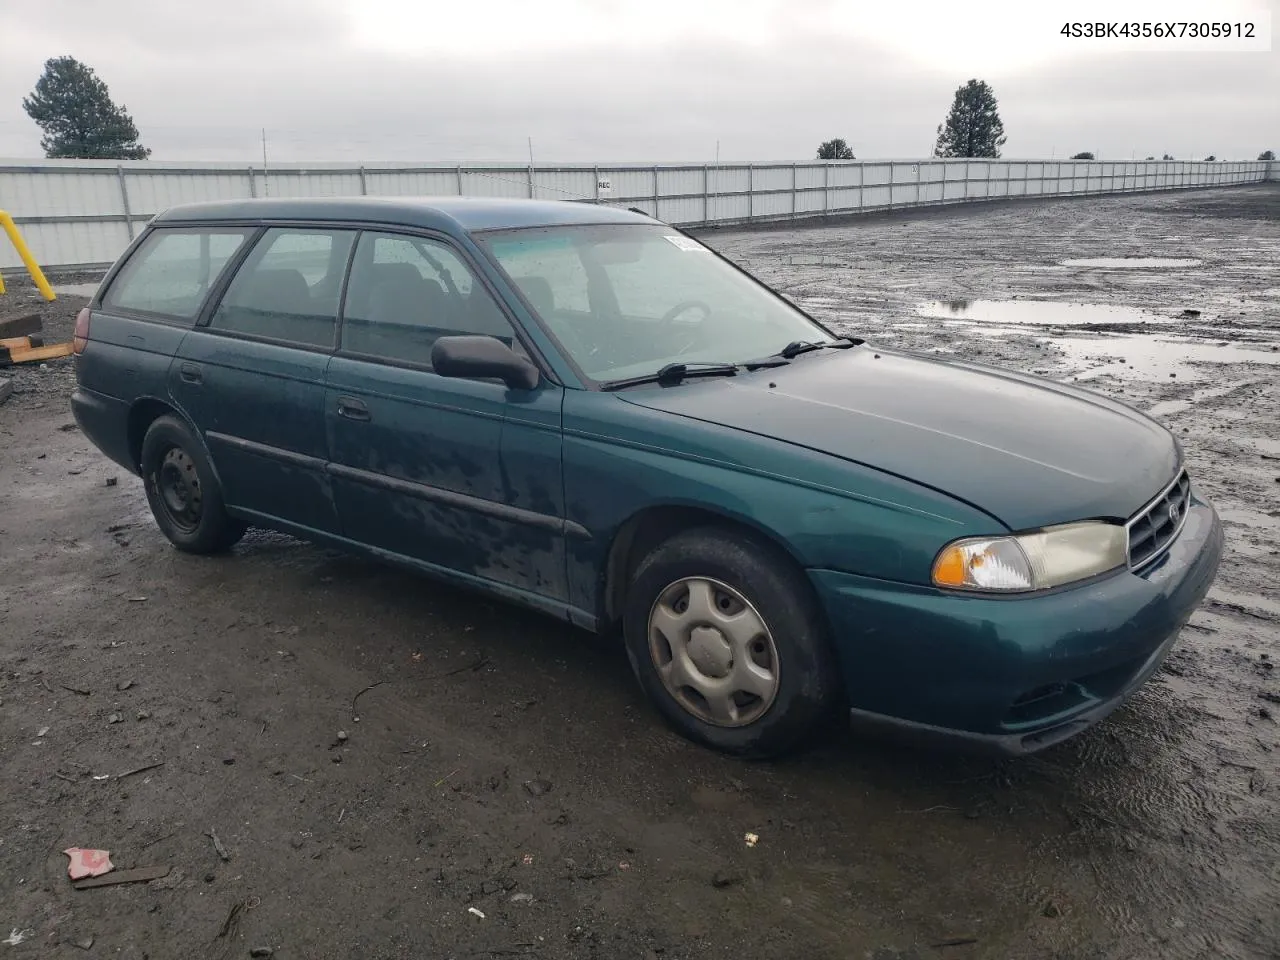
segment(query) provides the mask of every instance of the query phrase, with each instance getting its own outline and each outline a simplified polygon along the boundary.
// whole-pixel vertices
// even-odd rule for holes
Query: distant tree
[[[1258,160],[1270,161],[1275,160],[1275,152],[1272,150],[1266,150],[1258,155]]]
[[[1206,162],[1216,161],[1216,156],[1214,155],[1210,155],[1205,158]]]
[[[1155,159],[1154,156],[1148,155],[1145,159],[1145,160],[1150,161]]]
[[[138,143],[139,132],[124,106],[117,106],[111,99],[106,85],[91,68],[70,56],[46,60],[43,72],[30,96],[23,98],[23,108],[44,132],[40,145],[48,158],[146,159],[151,151]]]
[[[822,142],[817,151],[817,160],[851,160],[856,159],[852,150],[843,139],[838,138]]]
[[[1092,160],[1096,159],[1094,153],[1086,151],[1074,155],[1069,159],[1076,160]]]
[[[1162,160],[1174,160],[1175,158],[1173,155],[1166,153],[1162,155]]]
[[[957,89],[948,117],[938,128],[934,155],[940,157],[960,157],[995,158],[1000,156],[1000,148],[1006,141],[1003,125],[998,114],[998,102],[991,87],[983,81],[972,79]]]

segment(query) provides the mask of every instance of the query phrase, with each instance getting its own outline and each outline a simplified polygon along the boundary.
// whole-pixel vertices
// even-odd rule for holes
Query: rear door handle
[[[180,377],[184,382],[197,385],[202,384],[203,380],[202,370],[197,364],[185,362],[180,365]]]
[[[337,411],[339,415],[354,420],[367,421],[371,419],[370,413],[365,403],[357,399],[343,396],[337,399]]]

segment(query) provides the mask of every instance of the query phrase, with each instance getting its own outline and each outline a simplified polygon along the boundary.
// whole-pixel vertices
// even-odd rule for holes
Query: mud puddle
[[[1076,267],[1120,269],[1162,269],[1196,267],[1202,265],[1202,261],[1198,259],[1191,259],[1139,257],[1103,257],[1101,258],[1075,258],[1061,261],[1061,266]]]
[[[1184,338],[1170,339],[1136,335],[1116,335],[1091,338],[1061,337],[1051,342],[1065,353],[1069,364],[1075,367],[1088,367],[1078,378],[1082,380],[1106,375],[1122,378],[1176,378],[1189,381],[1198,381],[1206,378],[1205,365],[1248,363],[1280,365],[1280,352],[1272,352],[1269,348],[1255,349],[1235,343],[1209,342]]]
[[[1016,300],[955,299],[928,301],[916,307],[916,315],[925,317],[1019,326],[1069,326],[1091,324],[1139,324],[1169,322],[1167,318],[1162,318],[1146,310],[1122,306],[1036,300]]]

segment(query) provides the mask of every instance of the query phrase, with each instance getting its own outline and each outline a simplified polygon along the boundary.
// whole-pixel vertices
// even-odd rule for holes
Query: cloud
[[[841,135],[863,156],[923,156],[957,86],[972,76],[986,78],[996,89],[1009,138],[1005,153],[1026,157],[1091,149],[1102,155],[1214,152],[1219,156],[1250,156],[1280,141],[1277,112],[1266,96],[1280,80],[1277,58],[1264,54],[1123,54],[1028,59],[1015,40],[1017,19],[1001,21],[1009,37],[971,50],[923,27],[927,17],[907,3],[853,17],[867,7],[834,0],[703,0],[545,0],[537,4],[444,4],[399,0],[224,0],[219,4],[158,4],[145,0],[86,5],[82,0],[46,0],[0,35],[0,156],[38,155],[38,131],[19,107],[47,57],[68,53],[90,63],[131,112],[155,159],[261,161],[263,127],[273,162],[402,160],[527,159],[530,136],[538,162],[711,160],[718,142],[724,159],[805,160],[821,140]],[[903,43],[902,32],[912,20],[921,25],[919,44]]]

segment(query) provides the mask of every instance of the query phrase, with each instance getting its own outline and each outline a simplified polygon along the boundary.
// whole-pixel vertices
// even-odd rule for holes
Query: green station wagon
[[[356,198],[219,202],[176,207],[155,218],[108,274],[77,322],[75,419],[105,455],[142,477],[159,528],[180,550],[225,551],[255,525],[367,554],[529,606],[578,626],[621,638],[640,683],[666,719],[689,738],[739,756],[766,756],[800,746],[838,709],[860,722],[1021,754],[1057,743],[1110,713],[1153,673],[1209,587],[1221,558],[1222,526],[1187,474],[1180,445],[1167,430],[1127,406],[1085,391],[1009,371],[915,357],[835,334],[694,238],[640,214],[588,203],[449,198],[436,200]]]

